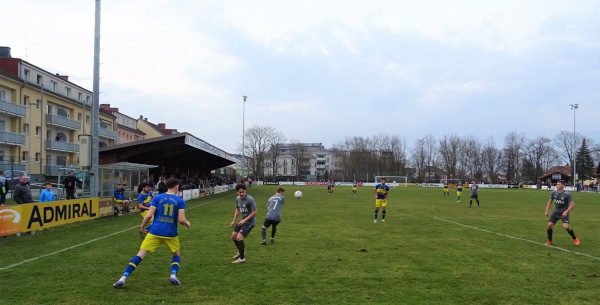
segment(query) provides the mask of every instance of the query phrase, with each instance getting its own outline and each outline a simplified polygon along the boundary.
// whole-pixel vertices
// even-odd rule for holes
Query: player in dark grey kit
[[[276,232],[277,226],[281,220],[281,214],[282,206],[284,203],[284,195],[283,197],[285,191],[283,187],[279,187],[274,195],[269,198],[267,205],[268,211],[265,219],[262,226],[262,240],[261,245],[266,245],[266,239],[267,229],[272,225],[271,239],[270,240],[273,244]]]
[[[473,199],[475,199],[477,203],[478,208],[480,207],[480,203],[478,197],[478,192],[479,186],[478,186],[476,181],[474,180],[473,179],[471,186],[471,192],[470,199],[469,208],[471,208]]]
[[[580,242],[570,225],[569,212],[573,209],[575,204],[570,193],[564,190],[565,184],[565,180],[558,180],[556,186],[557,190],[553,191],[547,204],[545,212],[545,216],[548,216],[551,205],[554,200],[555,208],[551,216],[549,217],[547,229],[548,241],[544,244],[549,245],[553,245],[552,237],[554,226],[559,219],[562,221],[563,228],[567,231],[572,238],[576,246],[579,246]]]
[[[246,185],[241,183],[236,185],[236,191],[238,195],[236,198],[236,207],[233,219],[229,226],[234,228],[231,237],[239,252],[233,257],[234,261],[232,263],[238,264],[245,263],[245,249],[244,238],[247,237],[255,225],[257,212],[255,200],[246,193]],[[240,214],[242,214],[242,219],[236,224],[237,219]]]

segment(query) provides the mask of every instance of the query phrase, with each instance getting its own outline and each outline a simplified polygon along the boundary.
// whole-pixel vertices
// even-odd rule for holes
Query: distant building
[[[15,169],[28,171],[34,181],[44,181],[46,176],[57,176],[60,167],[79,167],[80,135],[89,134],[91,130],[91,118],[92,92],[70,81],[68,76],[51,73],[22,59],[11,57],[9,47],[0,47],[0,169],[4,170]],[[100,146],[111,146],[119,143],[119,137],[116,130],[115,115],[101,111],[99,115],[100,122],[99,135]]]
[[[266,157],[264,171],[265,179],[274,180],[288,180],[315,181],[330,179],[335,169],[334,162],[334,153],[328,150],[320,143],[283,143],[272,146]],[[276,154],[276,158],[272,157]]]
[[[117,126],[117,131],[119,135],[120,144],[123,144],[137,141],[145,139],[145,133],[137,128],[137,120],[122,113],[120,113],[118,108],[113,107],[109,104],[100,104],[101,111],[105,112],[114,116]]]

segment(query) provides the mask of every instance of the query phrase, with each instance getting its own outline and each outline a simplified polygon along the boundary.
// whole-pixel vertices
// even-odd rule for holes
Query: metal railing
[[[8,144],[23,145],[25,144],[25,135],[23,134],[11,133],[13,132],[0,131],[0,142]]]
[[[79,152],[79,144],[68,142],[62,141],[58,141],[46,140],[46,149],[51,150],[61,151],[74,152]]]
[[[55,115],[47,114],[46,117],[46,123],[50,125],[60,126],[63,127],[71,129],[78,130],[81,128],[81,124],[79,121],[71,120],[71,119],[64,116]]]
[[[0,112],[21,117],[25,117],[26,115],[26,106],[13,103],[4,100],[0,100]]]

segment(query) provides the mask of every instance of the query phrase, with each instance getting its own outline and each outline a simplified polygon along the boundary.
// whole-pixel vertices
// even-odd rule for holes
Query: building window
[[[43,77],[41,75],[37,75],[37,79],[36,82],[37,80],[37,85],[43,85]]]
[[[36,106],[35,104],[37,110],[40,110],[41,100],[38,99],[36,102]]]
[[[78,121],[81,122],[82,120],[82,114],[80,113],[78,113]]]
[[[0,100],[6,100],[6,91],[2,90],[0,90]]]
[[[40,161],[40,153],[35,153],[35,163],[39,163]]]
[[[29,124],[25,123],[23,125],[23,133],[27,134],[29,131]]]
[[[90,104],[90,96],[87,96],[86,99],[86,103],[89,104]]]
[[[67,87],[65,87],[65,95],[68,97],[72,96],[71,95],[71,88]]]
[[[82,101],[82,93],[80,93],[82,92],[78,93],[78,100],[81,101]]]
[[[25,95],[23,98],[23,105],[26,106],[27,106],[27,105],[29,102],[29,96]]]
[[[30,71],[26,69],[24,71],[24,79],[28,81],[29,81],[30,77]]]
[[[57,82],[53,81],[51,81],[51,88],[50,88],[51,90],[56,92],[57,84]]]
[[[39,137],[40,135],[41,128],[40,126],[36,126],[35,129],[35,135]]]
[[[5,126],[6,124],[4,120],[0,120],[0,131],[5,131]]]
[[[51,114],[52,116],[53,112],[53,108],[52,105],[47,105],[47,114]]]
[[[86,122],[84,123],[89,124],[90,122],[90,116],[88,115],[86,115]]]
[[[27,162],[28,160],[28,151],[23,151],[22,154],[22,159],[21,161],[23,162]]]

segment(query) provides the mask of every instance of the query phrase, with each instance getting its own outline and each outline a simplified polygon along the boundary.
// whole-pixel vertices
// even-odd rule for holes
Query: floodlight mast
[[[576,169],[576,149],[577,145],[576,128],[576,121],[575,110],[578,109],[578,104],[570,104],[570,106],[573,111],[573,146],[572,150],[573,156],[573,175],[572,179],[573,183],[573,187],[575,188],[575,191],[577,191]]]
[[[242,124],[243,122],[242,142],[242,163],[241,176],[241,180],[245,179],[244,178],[244,167],[246,166],[245,153],[245,105],[247,98],[247,96],[243,96],[243,119]]]

